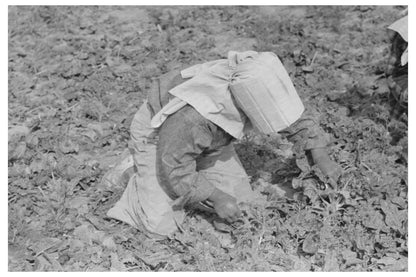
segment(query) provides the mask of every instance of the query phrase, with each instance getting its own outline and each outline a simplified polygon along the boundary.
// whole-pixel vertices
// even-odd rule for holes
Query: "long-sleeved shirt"
[[[181,204],[191,204],[206,200],[212,194],[214,187],[203,175],[198,173],[197,161],[200,157],[220,152],[222,148],[232,142],[234,138],[221,128],[204,117],[188,104],[181,109],[168,117],[159,129],[159,140],[157,146],[156,169],[160,185],[172,199],[183,197],[187,199]],[[327,136],[319,126],[311,112],[305,111],[300,119],[295,122],[289,127],[279,132],[294,144],[294,152],[298,153],[314,148],[325,147],[328,142]],[[178,70],[161,75],[153,84],[149,98],[149,106],[152,116],[160,110],[172,97],[167,91],[185,81]]]
[[[169,196],[173,199],[186,195],[186,204],[191,204],[206,200],[214,192],[214,187],[203,175],[198,173],[197,165],[197,161],[199,157],[220,151],[222,148],[231,143],[234,138],[222,129],[199,114],[195,109],[187,105],[169,117],[168,117],[159,130],[159,139],[157,147],[156,168],[160,184]],[[293,146],[299,150],[306,150],[321,147],[325,147],[327,143],[326,135],[311,116],[306,112],[302,117],[288,128],[287,128],[280,133],[295,145]]]

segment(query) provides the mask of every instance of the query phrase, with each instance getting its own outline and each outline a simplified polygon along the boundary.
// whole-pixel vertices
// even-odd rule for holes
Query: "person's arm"
[[[204,150],[210,147],[213,141],[216,128],[210,128],[204,119],[195,111],[189,107],[186,108],[169,117],[161,127],[159,134],[159,140],[157,148],[157,155],[156,162],[157,172],[160,184],[170,197],[174,199],[177,207],[181,208],[188,205],[206,200],[210,200],[212,202],[214,209],[219,216],[229,221],[234,221],[240,214],[235,198],[216,188],[204,176],[197,171],[196,159],[201,155]]]
[[[295,152],[299,153],[303,151],[310,152],[314,163],[318,166],[325,175],[336,181],[337,181],[341,173],[341,169],[338,164],[331,160],[327,152],[327,146],[329,142],[329,136],[320,127],[314,115],[309,111],[305,111],[302,115],[302,117],[295,122],[289,127],[280,132],[279,133],[287,138],[291,142],[293,143]]]
[[[198,123],[198,118],[195,119],[196,122],[192,122],[192,119],[188,118],[186,110],[181,110],[166,119],[159,131],[159,139],[157,147],[156,167],[159,180],[161,185],[171,198],[176,199],[181,197],[184,198],[183,205],[190,204],[206,200],[214,191],[214,187],[203,175],[198,173],[196,169],[196,159],[200,156],[203,151],[211,145],[213,137],[209,130],[203,125]]]

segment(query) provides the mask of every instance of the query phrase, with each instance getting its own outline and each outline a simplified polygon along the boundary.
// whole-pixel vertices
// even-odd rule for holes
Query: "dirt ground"
[[[403,7],[380,6],[212,7],[134,7],[119,6],[77,7],[9,6],[8,121],[8,259],[9,271],[406,271],[408,267],[407,116],[392,117],[384,71],[389,51],[389,41],[385,28],[400,17]],[[274,51],[282,60],[306,106],[314,110],[321,125],[331,136],[331,157],[341,165],[344,172],[336,188],[329,186],[318,169],[309,165],[305,156],[298,155],[282,137],[250,134],[235,146],[256,190],[264,200],[244,208],[245,224],[238,226],[220,226],[215,230],[207,215],[189,213],[182,230],[170,238],[162,240],[150,239],[127,225],[106,217],[107,210],[120,198],[123,188],[103,186],[101,179],[127,147],[131,119],[145,98],[152,78],[175,68],[226,57],[228,50]],[[290,195],[281,190],[285,185],[296,190]]]

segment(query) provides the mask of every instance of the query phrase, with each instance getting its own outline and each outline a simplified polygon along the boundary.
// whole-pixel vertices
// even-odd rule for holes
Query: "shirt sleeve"
[[[291,126],[279,132],[283,136],[287,138],[288,140],[294,144],[293,148],[295,153],[301,153],[307,150],[318,148],[323,148],[327,146],[330,140],[328,134],[318,125],[317,118],[310,110],[306,110],[298,120],[294,122]]]
[[[203,175],[198,173],[196,161],[205,149],[209,148],[213,140],[213,135],[209,127],[193,113],[189,107],[179,111],[167,119],[161,127],[159,133],[159,139],[157,149],[156,165],[159,182],[162,187],[172,199],[176,199],[180,200],[180,206],[191,204],[206,200],[213,192],[215,188]]]

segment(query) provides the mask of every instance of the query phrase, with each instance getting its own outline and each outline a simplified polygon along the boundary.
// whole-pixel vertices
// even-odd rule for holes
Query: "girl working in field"
[[[147,102],[144,103],[134,117],[131,127],[131,152],[130,165],[135,169],[119,202],[108,212],[108,216],[124,221],[135,227],[150,233],[161,235],[168,235],[175,231],[185,218],[185,209],[199,209],[211,211],[229,222],[237,220],[241,215],[239,203],[252,201],[255,196],[250,186],[249,179],[238,158],[233,146],[233,142],[243,137],[244,133],[251,129],[267,134],[278,132],[292,142],[296,148],[309,152],[315,164],[332,180],[336,181],[340,174],[340,167],[330,159],[326,151],[328,139],[313,118],[304,111],[304,107],[285,69],[275,54],[268,52],[259,53],[252,51],[239,53],[230,51],[227,58],[193,66],[184,70],[170,72],[155,80]]]

